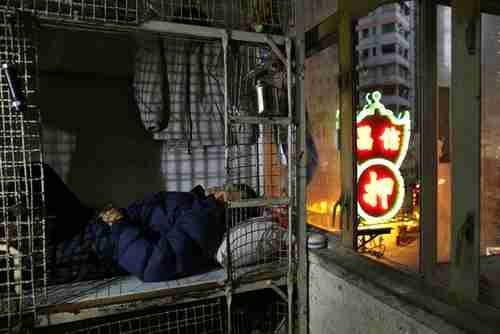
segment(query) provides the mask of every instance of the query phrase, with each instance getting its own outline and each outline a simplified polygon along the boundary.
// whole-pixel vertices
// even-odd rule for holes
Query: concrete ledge
[[[368,300],[378,304],[379,313],[391,313],[391,315],[379,314],[379,322],[401,319],[407,319],[410,325],[368,331],[372,333],[478,333],[484,334],[491,333],[500,333],[500,310],[476,303],[460,301],[449,293],[441,286],[430,286],[417,276],[401,272],[333,243],[329,249],[310,251],[309,259],[310,263],[310,291],[318,281],[331,280],[331,282],[323,282],[319,298],[326,298],[324,294],[333,293],[333,289],[342,289],[341,285],[346,285],[351,291],[348,297],[344,291],[343,298],[362,298],[365,304]],[[332,312],[343,312],[354,306],[357,300],[339,301],[337,308],[331,307]],[[311,313],[315,312],[314,290],[310,294],[310,305]],[[362,313],[364,305],[355,307]],[[324,291],[325,286],[331,286],[331,291]],[[337,331],[333,328],[334,333],[345,333],[341,330]],[[348,306],[338,308],[341,303]],[[359,314],[361,321],[364,314]],[[359,333],[367,332],[360,329]],[[364,325],[371,322],[364,321]],[[351,315],[346,313],[346,318]],[[378,323],[372,319],[372,323]]]

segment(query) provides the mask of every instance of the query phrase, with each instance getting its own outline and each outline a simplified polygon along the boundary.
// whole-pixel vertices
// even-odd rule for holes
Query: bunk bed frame
[[[0,282],[0,287],[5,290],[1,297],[0,319],[5,328],[1,332],[15,332],[25,328],[38,328],[145,309],[153,306],[176,305],[206,300],[225,299],[227,308],[224,329],[227,333],[235,333],[232,312],[233,296],[250,291],[272,288],[287,305],[288,332],[292,334],[294,315],[294,291],[296,272],[296,255],[294,244],[295,154],[294,149],[295,123],[293,115],[292,90],[294,75],[292,68],[292,39],[286,35],[289,22],[283,23],[283,17],[290,18],[293,6],[289,1],[279,0],[263,1],[271,5],[266,27],[271,30],[279,27],[286,32],[278,34],[252,32],[242,23],[246,19],[238,16],[242,9],[250,10],[248,1],[210,1],[202,2],[179,0],[167,1],[123,0],[0,0],[0,59],[2,63],[14,63],[20,70],[18,74],[27,103],[27,112],[17,112],[11,107],[12,99],[3,75],[0,79],[2,127],[0,131],[2,154],[0,161],[0,193],[2,216],[0,227],[8,233],[8,226],[17,225],[15,245],[28,250],[20,253],[8,250],[13,240],[0,234],[0,242],[7,245],[6,251],[0,254],[0,273],[5,273],[6,282]],[[227,177],[232,182],[263,183],[259,187],[266,195],[256,199],[227,202],[227,227],[235,227],[230,218],[239,215],[247,208],[256,207],[280,210],[288,219],[286,249],[267,263],[249,267],[235,268],[231,245],[234,241],[226,233],[227,261],[225,268],[200,275],[163,283],[145,284],[132,277],[120,277],[102,281],[54,286],[47,285],[45,254],[46,250],[43,207],[43,190],[35,195],[32,191],[34,182],[42,185],[43,175],[34,176],[30,168],[34,161],[43,161],[40,133],[39,110],[33,98],[37,90],[36,53],[36,31],[41,28],[51,28],[125,34],[141,32],[159,35],[193,38],[220,43],[223,49],[225,154]],[[229,80],[233,70],[229,55],[230,44],[235,42],[256,52],[264,48],[282,62],[285,69],[287,114],[269,116],[236,113],[231,108]],[[243,125],[247,129],[260,129],[260,136],[252,149],[243,153],[254,160],[250,172],[243,173],[239,162],[241,151],[234,142],[234,133],[241,130]],[[277,128],[286,134],[286,142],[289,152],[284,157],[287,169],[274,165],[280,153],[275,150]],[[12,206],[6,202],[12,196],[21,201],[26,200],[24,212],[11,217]],[[209,11],[208,15],[202,18],[181,9],[189,3]],[[272,176],[278,177],[279,187],[287,189],[286,193],[264,189]],[[182,18],[190,24],[171,22]],[[25,169],[24,175],[15,171],[20,167]],[[12,278],[13,268],[19,270]],[[274,160],[266,164],[265,159]]]

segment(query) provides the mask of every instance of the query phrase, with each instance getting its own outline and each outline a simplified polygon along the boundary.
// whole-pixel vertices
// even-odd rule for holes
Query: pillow
[[[271,216],[263,216],[250,219],[230,229],[229,234],[231,259],[233,268],[237,268],[260,262],[263,262],[270,259],[270,257],[286,250],[287,246],[288,231],[273,221]],[[225,235],[216,255],[216,259],[223,267],[227,267],[227,235]]]

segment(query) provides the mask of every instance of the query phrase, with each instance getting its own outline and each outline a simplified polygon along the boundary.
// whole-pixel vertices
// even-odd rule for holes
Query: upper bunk
[[[253,1],[239,0],[228,1],[224,0],[63,0],[0,0],[0,9],[17,10],[32,14],[39,19],[40,26],[97,31],[120,32],[148,32],[153,33],[183,35],[211,39],[219,39],[229,35],[231,39],[253,43],[265,43],[269,38],[279,45],[284,43],[283,36],[287,35],[293,27],[293,0],[257,0]]]

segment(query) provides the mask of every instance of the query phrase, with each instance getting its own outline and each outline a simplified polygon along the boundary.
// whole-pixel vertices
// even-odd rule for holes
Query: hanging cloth
[[[142,37],[137,39],[137,48],[135,62],[133,86],[135,102],[140,114],[141,121],[148,132],[155,133],[163,130],[168,126],[170,111],[170,106],[168,98],[169,94],[168,81],[166,77],[166,66],[162,39],[147,39]]]

